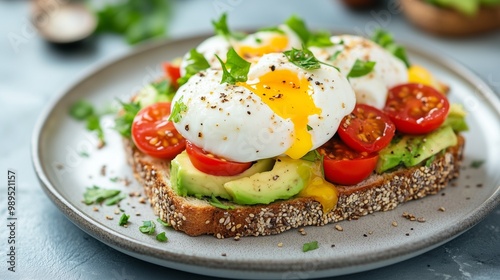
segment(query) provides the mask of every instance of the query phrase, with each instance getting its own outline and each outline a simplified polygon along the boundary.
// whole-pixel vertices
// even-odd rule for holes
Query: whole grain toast
[[[443,153],[439,153],[430,164],[398,169],[378,175],[374,174],[359,184],[352,186],[336,186],[339,192],[339,197],[336,209],[324,214],[322,205],[312,198],[304,197],[276,201],[268,205],[243,206],[229,203],[235,209],[227,210],[212,206],[207,200],[190,197],[183,197],[176,194],[170,186],[170,165],[168,161],[153,158],[140,152],[128,138],[124,140],[127,157],[136,178],[143,186],[156,215],[162,220],[171,224],[173,228],[192,236],[204,235],[208,234],[220,238],[239,236],[254,236],[278,234],[291,229],[311,225],[320,226],[339,221],[356,219],[374,212],[392,210],[402,203],[436,193],[447,186],[450,181],[458,176],[462,159],[465,141],[463,137],[459,135],[457,145],[450,147]]]

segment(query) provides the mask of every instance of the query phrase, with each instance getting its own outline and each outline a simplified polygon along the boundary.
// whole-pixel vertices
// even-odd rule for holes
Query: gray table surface
[[[1,138],[0,153],[0,170],[4,175],[9,168],[18,170],[17,211],[18,220],[17,237],[17,264],[15,273],[7,271],[6,256],[8,231],[6,226],[0,226],[1,252],[0,279],[207,279],[211,278],[165,268],[139,260],[119,252],[92,238],[70,222],[43,193],[32,167],[29,148],[34,124],[43,108],[62,88],[71,83],[84,71],[104,59],[125,53],[131,49],[121,38],[111,35],[100,35],[83,48],[62,51],[46,43],[38,36],[29,22],[29,1],[3,1],[0,4],[0,131]],[[447,39],[435,37],[414,29],[399,12],[384,6],[373,11],[355,12],[348,10],[337,1],[253,1],[229,0],[197,1],[175,1],[170,27],[171,38],[211,31],[210,20],[217,17],[221,11],[230,11],[230,24],[236,29],[278,24],[291,14],[296,13],[305,18],[311,27],[344,29],[359,34],[366,34],[375,27],[383,27],[394,33],[399,40],[412,43],[451,57],[471,68],[498,93],[500,92],[500,32],[467,39]],[[500,208],[497,208],[480,223],[456,239],[424,254],[406,261],[379,269],[341,277],[347,279],[500,279]],[[6,177],[2,174],[1,181],[0,211],[2,220],[6,221]]]

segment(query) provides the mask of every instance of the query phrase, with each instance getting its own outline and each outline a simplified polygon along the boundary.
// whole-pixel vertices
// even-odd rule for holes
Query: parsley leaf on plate
[[[72,104],[69,111],[70,116],[77,120],[84,120],[88,118],[90,116],[94,114],[94,109],[92,105],[87,101],[83,100],[79,100]]]
[[[118,204],[120,201],[126,198],[126,194],[125,193],[121,193],[117,195],[109,198],[104,201],[105,205],[109,206]]]
[[[318,243],[318,241],[311,241],[313,242],[305,243],[303,245],[302,251],[305,252],[311,251],[319,248]]]
[[[168,241],[168,237],[167,239],[166,234],[165,232],[162,232],[157,235],[156,236],[156,240],[161,241],[159,242],[164,242]]]
[[[216,55],[217,58],[221,64],[223,72],[221,83],[226,83],[234,85],[237,82],[246,82],[248,78],[247,76],[250,68],[251,63],[245,60],[239,56],[233,48],[230,48],[228,51],[226,56],[227,58],[225,63]]]
[[[364,76],[370,73],[374,69],[376,62],[372,61],[364,61],[357,59],[351,69],[348,75],[347,74],[347,78],[355,78]]]
[[[187,60],[189,64],[187,66],[185,69],[186,71],[185,75],[181,77],[177,80],[179,86],[180,86],[186,83],[189,79],[191,77],[201,71],[206,69],[210,67],[209,63],[204,56],[195,49],[194,48],[190,50],[189,57]]]
[[[238,32],[231,32],[228,27],[227,22],[227,14],[223,13],[221,16],[217,21],[213,20],[212,23],[215,33],[224,37],[229,38],[231,37],[237,40],[240,40],[246,37],[246,34]]]
[[[124,213],[123,213],[119,220],[119,226],[123,226],[127,224],[128,222],[129,217],[130,219],[130,215],[128,215]]]
[[[170,227],[171,225],[167,222],[165,222],[159,218],[157,218],[157,222],[159,222],[161,224],[166,227]]]
[[[171,101],[174,96],[176,92],[176,91],[170,82],[166,80],[160,80],[162,81],[150,83],[152,84],[151,85],[157,92],[159,96],[162,96],[166,99],[160,99],[163,101]]]
[[[473,168],[477,168],[481,167],[484,163],[486,161],[482,160],[475,160],[471,162],[470,166]]]
[[[119,190],[108,189],[104,189],[94,185],[92,188],[87,188],[84,194],[84,203],[88,205],[95,203],[100,203],[106,200],[114,197],[118,195],[121,191]]]
[[[153,221],[149,220],[147,221],[143,221],[143,225],[139,227],[139,229],[142,233],[150,235],[154,234],[156,228],[156,224]]]
[[[118,115],[115,120],[115,125],[114,129],[118,131],[121,135],[127,138],[131,138],[131,129],[133,121],[135,117],[141,108],[140,103],[136,102],[125,103],[121,101],[119,101],[122,106],[122,111]]]

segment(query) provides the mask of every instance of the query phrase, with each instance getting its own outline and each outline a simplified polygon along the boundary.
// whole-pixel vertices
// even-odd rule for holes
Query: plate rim
[[[304,261],[283,261],[277,260],[261,262],[259,261],[220,259],[209,257],[191,256],[162,250],[118,232],[95,221],[81,210],[63,197],[45,174],[40,154],[41,137],[43,130],[53,111],[64,98],[68,94],[83,82],[119,62],[152,50],[195,40],[201,40],[213,35],[209,33],[196,34],[166,40],[156,41],[144,44],[117,56],[106,59],[86,69],[71,83],[63,89],[47,104],[37,120],[33,130],[31,141],[31,158],[34,169],[41,186],[45,193],[64,215],[78,227],[88,234],[111,247],[135,257],[139,254],[148,256],[161,262],[148,261],[162,265],[161,261],[219,270],[234,270],[251,272],[257,269],[261,272],[278,273],[293,271],[311,271],[303,266]],[[351,267],[367,266],[397,258],[401,260],[410,258],[414,252],[424,253],[452,239],[465,232],[483,219],[496,207],[500,204],[500,184],[490,196],[462,219],[463,223],[457,224],[438,234],[434,235],[432,239],[438,241],[415,241],[400,247],[395,247],[369,257],[353,260],[333,261],[329,258],[319,258],[313,259],[316,264],[315,268],[317,272],[344,269]],[[435,55],[421,47],[417,47],[404,44],[409,52],[431,60],[455,74],[463,80],[479,89],[474,95],[484,97],[500,120],[500,99],[488,85],[476,73],[447,55]]]

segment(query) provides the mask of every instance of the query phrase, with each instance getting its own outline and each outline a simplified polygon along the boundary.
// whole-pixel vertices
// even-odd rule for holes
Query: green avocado
[[[162,81],[154,82],[150,83],[140,90],[136,96],[134,101],[139,103],[142,108],[158,102],[170,102],[175,94],[175,92],[167,80],[160,80]]]
[[[460,104],[452,104],[451,103],[449,112],[447,117],[444,123],[443,122],[443,126],[447,125],[451,126],[454,131],[457,132],[466,131],[468,130],[468,126],[465,120],[466,112],[462,105]]]
[[[429,134],[423,135],[405,135],[396,139],[388,146],[379,152],[379,160],[377,164],[376,171],[380,173],[403,164],[408,167],[416,165],[436,154],[446,148],[457,144],[457,137],[451,126],[447,125],[448,126],[442,126]]]
[[[288,157],[278,157],[272,171],[262,172],[258,173],[252,176],[230,181],[224,184],[224,188],[229,194],[235,203],[246,205],[253,204],[267,204],[279,199],[287,199],[299,193],[307,184],[311,178],[314,163],[309,161],[301,160],[295,160]]]
[[[202,196],[215,196],[227,199],[231,199],[224,187],[224,183],[231,181],[250,176],[260,172],[268,171],[272,169],[274,163],[274,159],[266,159],[260,160],[255,163],[248,169],[242,173],[234,176],[216,176],[204,173],[193,166],[185,150],[171,161],[170,180],[172,188],[178,195],[185,196],[191,195],[199,197]]]

